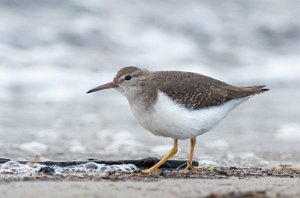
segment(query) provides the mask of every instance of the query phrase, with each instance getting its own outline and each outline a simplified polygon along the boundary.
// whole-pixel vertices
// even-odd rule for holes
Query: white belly
[[[157,100],[153,107],[146,111],[143,107],[142,104],[137,101],[130,104],[132,110],[134,115],[140,124],[146,129],[158,136],[171,137],[175,139],[186,139],[194,137],[202,134],[209,131],[214,127],[234,108],[238,105],[247,100],[248,98],[239,99],[230,101],[222,105],[208,108],[200,110],[189,110],[185,108],[181,105],[176,103],[165,94],[159,91]]]

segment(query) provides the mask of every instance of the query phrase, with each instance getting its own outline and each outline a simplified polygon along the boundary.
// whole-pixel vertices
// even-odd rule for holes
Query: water
[[[104,160],[137,159],[150,156],[161,157],[167,153],[173,140],[154,136],[138,125],[131,113],[125,98],[112,89],[87,96],[86,91],[98,85],[111,81],[116,71],[124,65],[136,65],[145,67],[151,70],[184,70],[202,73],[233,84],[244,85],[267,84],[271,91],[255,97],[238,107],[214,130],[198,138],[195,159],[201,162],[221,165],[266,166],[284,164],[300,166],[300,131],[299,92],[300,78],[300,39],[299,2],[295,0],[279,1],[219,1],[150,1],[79,1],[75,0],[63,1],[9,1],[1,0],[0,9],[1,24],[0,29],[0,140],[1,156],[15,160],[33,160],[35,155],[40,155],[41,160],[85,160],[91,158]],[[178,159],[187,159],[189,148],[189,141],[180,141]]]

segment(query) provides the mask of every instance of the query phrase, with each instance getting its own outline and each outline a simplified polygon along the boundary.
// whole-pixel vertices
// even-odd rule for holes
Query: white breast
[[[209,131],[214,127],[234,108],[238,105],[247,100],[249,98],[245,98],[237,100],[232,100],[222,105],[208,108],[200,110],[189,110],[185,108],[181,105],[175,102],[165,94],[159,91],[157,100],[151,109],[145,110],[144,105],[137,101],[130,103],[131,108],[135,117],[143,127],[158,136],[171,137],[175,139],[186,139],[194,137],[202,134]]]

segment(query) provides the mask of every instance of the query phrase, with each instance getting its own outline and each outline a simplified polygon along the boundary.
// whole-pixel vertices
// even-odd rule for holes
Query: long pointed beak
[[[88,91],[87,94],[98,91],[106,89],[115,88],[119,86],[115,83],[113,82],[109,82],[111,83],[107,83],[103,85],[99,86]]]

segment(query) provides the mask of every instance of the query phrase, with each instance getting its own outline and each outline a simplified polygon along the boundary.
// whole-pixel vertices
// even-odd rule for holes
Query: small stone
[[[1,165],[1,169],[10,169],[18,167],[22,166],[21,165],[19,162],[15,161],[9,161]]]
[[[91,169],[95,170],[98,169],[98,165],[96,163],[92,162],[87,162],[89,163],[84,164],[84,167],[87,169]]]
[[[41,173],[43,173],[49,175],[53,175],[55,171],[55,169],[48,166],[43,166],[43,168],[42,166],[38,172]]]

